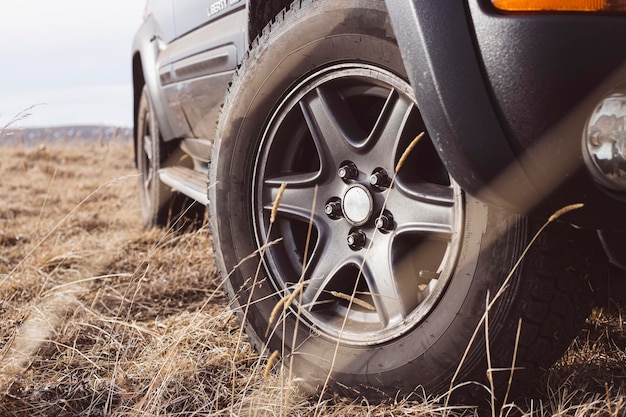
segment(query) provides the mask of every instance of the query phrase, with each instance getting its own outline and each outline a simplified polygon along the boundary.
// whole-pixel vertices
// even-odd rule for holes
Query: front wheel
[[[310,385],[320,387],[329,379],[334,388],[347,387],[354,394],[408,394],[422,387],[429,394],[441,394],[449,388],[461,360],[465,358],[455,382],[474,381],[486,383],[487,368],[511,368],[518,326],[522,322],[517,357],[517,380],[535,377],[540,368],[556,360],[568,345],[587,311],[585,273],[570,262],[575,241],[559,230],[546,233],[489,313],[489,341],[481,330],[473,340],[475,328],[480,327],[486,304],[498,291],[528,241],[531,228],[526,219],[491,208],[464,193],[447,172],[432,143],[408,82],[383,3],[371,0],[299,1],[282,14],[254,47],[229,91],[218,129],[210,176],[210,218],[218,265],[224,275],[226,291],[234,303],[254,344],[289,354],[294,371]],[[272,312],[287,299],[286,314],[277,319]],[[495,376],[496,390],[508,383],[508,374]],[[484,348],[489,342],[492,362],[488,364]]]

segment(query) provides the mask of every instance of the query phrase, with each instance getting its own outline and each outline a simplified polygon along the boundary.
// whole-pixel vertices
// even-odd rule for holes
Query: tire
[[[171,227],[175,224],[180,227],[197,227],[203,222],[205,208],[181,194],[174,191],[160,180],[158,172],[162,167],[180,164],[181,157],[179,147],[165,144],[161,137],[157,119],[146,87],[143,88],[138,109],[137,128],[136,165],[141,174],[139,180],[139,196],[142,225],[146,228],[159,227]]]
[[[280,15],[252,47],[228,93],[219,124],[210,171],[210,221],[217,263],[225,280],[225,288],[254,346],[267,352],[280,351],[290,356],[285,362],[309,386],[321,389],[329,372],[331,388],[352,396],[384,397],[419,392],[435,395],[447,392],[468,345],[470,348],[455,382],[474,381],[487,385],[484,329],[471,344],[472,336],[481,323],[487,297],[494,297],[521,254],[534,229],[526,219],[487,206],[462,191],[449,176],[428,135],[406,75],[383,2],[371,0],[298,1]],[[488,314],[491,368],[511,367],[518,322],[523,321],[517,356],[516,380],[528,381],[558,358],[572,340],[589,311],[587,274],[569,227],[548,228]],[[420,132],[426,132],[394,177],[394,170],[406,148]],[[275,307],[305,282],[280,318],[272,317]],[[470,384],[458,390],[457,401],[469,401],[481,387]],[[502,398],[510,374],[495,373],[496,397]],[[287,186],[276,207],[281,183]]]

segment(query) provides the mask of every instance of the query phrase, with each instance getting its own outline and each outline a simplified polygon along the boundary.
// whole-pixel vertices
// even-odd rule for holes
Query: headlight
[[[626,115],[626,95],[622,93],[613,93],[601,101],[589,118],[583,137],[583,151],[587,168],[597,182],[610,189],[622,192],[626,192],[626,133],[625,129]]]

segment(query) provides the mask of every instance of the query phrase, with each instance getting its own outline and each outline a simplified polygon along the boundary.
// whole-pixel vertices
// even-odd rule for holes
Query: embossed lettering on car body
[[[209,6],[208,11],[208,16],[212,16],[227,8],[228,6],[228,0],[218,0],[220,1],[215,2]]]
[[[214,15],[222,11],[228,7],[228,6],[232,6],[236,4],[241,2],[243,0],[220,0],[216,2],[215,2],[208,7],[207,13],[209,17]]]

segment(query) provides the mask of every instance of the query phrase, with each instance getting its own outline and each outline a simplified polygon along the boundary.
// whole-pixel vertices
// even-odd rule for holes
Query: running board
[[[204,205],[208,205],[207,186],[207,173],[196,171],[192,169],[178,166],[173,167],[163,168],[159,170],[159,177],[161,181],[175,190],[195,200]]]

